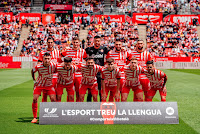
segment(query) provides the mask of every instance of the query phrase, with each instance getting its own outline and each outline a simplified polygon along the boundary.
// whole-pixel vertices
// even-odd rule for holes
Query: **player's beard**
[[[138,47],[138,50],[142,51],[143,49],[143,47]]]
[[[119,52],[121,51],[121,48],[116,48],[116,51]]]
[[[91,69],[93,68],[93,65],[88,65],[88,68]]]

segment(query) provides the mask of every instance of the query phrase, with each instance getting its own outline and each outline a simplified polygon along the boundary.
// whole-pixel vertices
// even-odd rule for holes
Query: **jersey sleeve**
[[[161,71],[161,75],[160,73],[161,77],[162,78],[166,77],[166,74],[165,73]]]
[[[38,66],[35,66],[33,69],[33,71],[34,73],[38,71]]]
[[[88,48],[84,51],[83,55],[83,59],[86,59],[87,57],[87,52]]]
[[[41,51],[39,55],[38,61],[42,62],[43,60],[43,55]]]
[[[148,57],[148,61],[154,60],[154,58],[149,52]]]
[[[132,56],[130,52],[127,52],[127,65],[130,63]]]
[[[121,78],[121,73],[117,68],[117,73],[116,78],[119,79]]]

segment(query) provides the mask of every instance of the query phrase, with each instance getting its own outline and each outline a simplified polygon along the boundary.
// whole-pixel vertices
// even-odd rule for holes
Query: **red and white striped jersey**
[[[82,75],[81,83],[84,84],[88,85],[92,85],[97,82],[96,76],[98,72],[101,72],[102,68],[102,67],[98,65],[94,65],[93,69],[89,69],[87,65],[78,65],[79,70],[81,71]]]
[[[38,60],[41,61],[43,61],[43,55],[47,52],[51,54],[51,61],[57,63],[59,62],[60,55],[60,51],[56,49],[55,49],[52,51],[45,50],[40,52]]]
[[[109,51],[106,57],[106,59],[111,58],[113,58],[115,61],[114,65],[115,64],[120,68],[122,68],[126,65],[128,65],[131,59],[131,55],[128,51],[124,51],[116,52],[116,50],[114,49],[110,51]],[[124,76],[124,72],[121,72],[121,78],[125,79],[123,78],[126,78]]]
[[[64,56],[71,57],[73,61],[73,63],[75,63],[76,65],[81,64],[82,64],[84,60],[83,58],[85,51],[85,50],[80,48],[79,50],[73,50],[72,48],[68,48],[70,49],[67,49],[63,52],[61,54],[62,57],[66,57]],[[76,72],[75,75],[75,77],[81,77],[82,76],[80,72]]]
[[[128,86],[132,86],[130,87],[135,86],[141,85],[140,84],[139,79],[139,75],[143,73],[144,71],[144,70],[141,66],[137,66],[137,67],[134,71],[130,69],[130,65],[128,65],[123,68],[125,75],[125,85]]]
[[[63,52],[61,54],[62,57],[68,56],[66,57],[71,57],[73,61],[76,65],[81,64],[82,64],[83,60],[83,56],[85,52],[85,50],[80,48],[79,50],[73,50],[72,48],[68,48],[70,49],[67,49]]]
[[[39,76],[38,74],[37,81],[38,84],[36,85],[39,87],[43,87],[52,86],[52,83],[53,73],[55,73],[56,68],[56,64],[53,62],[51,62],[49,67],[45,67],[44,68],[43,63],[36,65],[34,69],[33,67],[33,72],[36,73],[34,72],[38,72]]]
[[[117,86],[117,79],[120,79],[121,78],[121,74],[119,70],[120,69],[114,69],[113,71],[109,71],[107,67],[106,67],[104,68],[103,68],[101,72],[101,77],[103,81],[104,79],[105,85],[105,86],[109,87],[113,87]]]
[[[154,70],[154,74],[152,74],[152,75],[147,72],[147,70],[144,71],[144,73],[147,77],[149,79],[151,88],[154,88],[159,89],[163,87],[164,79],[165,76],[166,78],[166,75],[163,71],[156,69]]]
[[[144,68],[146,68],[146,62],[152,60],[153,60],[153,56],[148,52],[146,50],[140,53],[134,50],[130,52],[132,53],[131,54],[132,56],[137,58],[138,60],[138,65]]]
[[[114,49],[110,51],[109,51],[107,55],[106,54],[106,59],[111,58],[113,58],[115,61],[115,65],[116,63],[118,67],[121,68],[128,64],[131,59],[131,55],[128,51],[124,51],[116,52],[116,50]]]
[[[45,50],[40,52],[38,60],[41,61],[43,61],[43,55],[47,52],[51,54],[51,62],[58,63],[59,61],[60,55],[60,51],[56,49],[55,49],[52,51]],[[57,78],[57,74],[55,73],[53,76],[53,78]]]
[[[56,73],[58,73],[58,76],[57,83],[63,85],[68,85],[72,83],[73,83],[74,75],[74,74],[78,69],[79,68],[73,65],[72,66],[70,70],[63,69],[65,68],[63,66],[59,64],[60,65],[57,65],[56,69]]]

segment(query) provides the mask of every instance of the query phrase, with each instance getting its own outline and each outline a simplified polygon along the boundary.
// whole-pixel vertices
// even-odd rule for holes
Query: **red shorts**
[[[74,83],[73,83],[69,85],[64,85],[58,84],[57,87],[56,91],[56,95],[62,95],[63,93],[63,89],[66,88],[67,94],[70,95],[74,95]]]
[[[105,87],[106,96],[108,96],[109,91],[111,96],[115,96],[116,90],[117,90],[117,86],[113,86],[115,87]],[[101,90],[101,94],[103,94],[103,90]]]
[[[141,83],[143,91],[148,91],[150,88],[150,82],[148,78],[143,78],[139,77],[140,85]]]
[[[155,88],[151,88],[148,92],[148,96],[155,96],[155,95],[157,91],[158,90],[159,90],[160,96],[166,96],[168,94],[164,93],[163,93],[162,89]],[[165,86],[164,88],[166,88]]]
[[[134,90],[134,94],[139,94],[137,93],[143,92],[143,91],[140,85],[138,86],[124,86],[122,92],[122,93],[126,93],[129,94],[130,90],[131,88],[133,92]]]
[[[74,83],[76,92],[79,91],[80,86],[81,82],[81,77],[74,77]]]
[[[98,84],[96,83],[92,85],[89,85],[81,84],[79,91],[79,94],[86,94],[86,91],[89,89],[92,95],[95,94],[93,95],[98,95]]]
[[[53,78],[52,81],[53,87],[56,88],[57,86],[57,78]]]
[[[36,94],[41,95],[41,92],[44,91],[46,91],[44,92],[48,94],[46,95],[56,95],[56,94],[55,90],[53,86],[45,87],[39,87],[35,86],[34,89],[33,94]]]

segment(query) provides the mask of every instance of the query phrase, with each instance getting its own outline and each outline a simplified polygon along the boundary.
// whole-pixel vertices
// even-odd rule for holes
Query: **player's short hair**
[[[48,43],[48,40],[53,40],[54,43],[54,38],[52,37],[48,37],[47,40]]]
[[[85,59],[87,63],[88,60],[94,60],[94,57],[90,56]]]
[[[43,57],[46,56],[50,56],[52,55],[48,52],[47,52],[45,53],[44,53]]]
[[[97,36],[94,37],[94,39],[101,39],[101,37],[97,35]]]
[[[65,57],[64,60],[64,62],[72,62],[72,58],[70,57]]]
[[[131,60],[137,60],[137,61],[139,60],[135,57],[132,57]]]
[[[110,63],[114,62],[114,59],[113,58],[109,58],[105,61],[108,63]]]
[[[154,63],[152,59],[151,61],[147,61],[146,64],[147,65],[151,64],[154,65]]]
[[[75,40],[79,40],[80,41],[79,37],[75,37],[74,36],[73,41]]]
[[[144,42],[144,40],[140,39],[138,39],[137,42],[141,41]]]
[[[121,39],[118,37],[116,37],[115,40],[115,42],[121,42]]]

